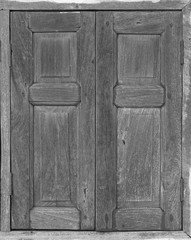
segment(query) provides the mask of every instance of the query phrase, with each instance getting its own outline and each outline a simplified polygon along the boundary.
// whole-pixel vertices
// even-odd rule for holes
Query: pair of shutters
[[[11,12],[12,69],[11,74],[11,163],[13,179],[13,191],[11,203],[12,229],[54,229],[111,231],[112,230],[181,230],[181,213],[180,190],[181,165],[181,85],[180,44],[182,32],[181,25],[181,12],[120,12],[106,11],[94,12],[82,11],[80,12]]]

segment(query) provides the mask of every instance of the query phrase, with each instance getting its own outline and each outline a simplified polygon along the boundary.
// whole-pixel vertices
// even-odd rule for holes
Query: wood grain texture
[[[10,53],[9,40],[10,36],[9,29],[9,11],[0,11],[0,29],[1,51],[0,73],[1,81],[1,215],[0,213],[1,219],[1,231],[10,231],[10,165],[11,158],[10,153],[10,104],[11,106],[10,99],[10,67],[9,69],[10,61]]]
[[[81,23],[80,22],[80,12],[67,12],[43,13],[37,12],[39,13],[32,12],[34,13],[30,13],[29,22],[29,28],[34,32],[52,32],[59,31],[63,32],[64,31],[68,31],[72,32],[73,31],[77,31],[80,27]]]
[[[43,39],[41,42],[41,57],[40,61],[41,65],[41,76],[44,77],[50,77],[59,76],[57,77],[66,76],[70,76],[70,39],[66,38],[62,35],[62,39],[56,39],[56,37],[54,34],[54,38],[50,39]]]
[[[11,150],[13,181],[14,196],[12,199],[12,229],[29,229],[29,120],[30,113],[28,98],[28,87],[33,83],[32,70],[32,34],[27,27],[28,21],[26,12],[13,12],[11,15],[11,23],[12,61],[11,90]]]
[[[76,63],[77,65],[77,34],[73,32],[67,32],[61,33],[54,32],[50,33],[34,33],[34,57],[35,61],[34,65],[35,69],[35,82],[55,83],[66,82],[76,82],[77,68]]]
[[[169,12],[166,18],[166,29],[164,34],[161,39],[162,46],[161,61],[162,66],[161,77],[162,82],[165,86],[166,92],[166,99],[164,107],[161,110],[161,130],[162,134],[161,159],[161,199],[161,207],[165,212],[165,229],[177,230],[181,230],[181,213],[180,190],[181,166],[181,124],[182,104],[181,100],[182,90],[181,74],[180,55],[180,43],[182,31],[181,27],[182,19],[182,13]]]
[[[140,12],[136,11],[138,12],[115,12],[114,15],[114,29],[117,33],[121,33],[142,34],[160,34],[165,31],[165,17],[163,17],[169,13],[159,12]]]
[[[66,104],[72,103],[72,104],[76,103],[76,104],[80,102],[81,97],[80,96],[80,86],[74,83],[62,83],[58,84],[50,83],[37,83],[32,85],[29,89],[29,100],[31,103],[36,102],[49,102],[47,103],[51,105],[51,103],[62,102],[62,104],[68,103]]]
[[[59,1],[43,1],[45,0],[40,1],[32,0],[20,2],[21,1],[9,0],[10,1],[5,0],[1,0],[0,5],[0,9],[21,10],[176,10],[182,10],[182,8],[188,4],[189,0],[160,0],[156,1],[146,0],[134,1],[130,0],[124,1],[113,0],[113,1],[104,1],[98,0],[100,1],[90,0],[85,2],[84,0],[80,0],[69,3],[65,0]]]
[[[160,86],[137,86],[139,87],[133,86],[119,85],[114,88],[114,102],[116,106],[121,107],[160,107],[164,104],[165,100],[164,98],[165,98],[164,88]]]
[[[114,44],[113,37],[114,37],[112,20],[113,18],[112,12],[106,12],[97,12],[96,17],[96,54],[97,67],[96,74],[97,78],[96,91],[96,158],[96,229],[100,231],[111,231],[113,226],[112,215],[113,210],[116,208],[116,135],[117,131],[116,126],[116,110],[113,104],[113,87],[115,83],[113,58],[114,50],[113,48]]]
[[[46,207],[40,208],[36,207],[32,209],[30,214],[31,228],[34,229],[72,229],[74,230],[79,229],[80,217],[79,211],[77,209],[73,208],[67,208],[63,209],[57,208],[44,208]]]
[[[78,54],[78,60],[77,64],[78,68],[78,80],[81,87],[81,102],[78,106],[78,130],[79,128],[78,137],[78,147],[79,151],[78,160],[78,169],[79,173],[78,178],[78,186],[77,203],[78,207],[81,212],[81,230],[89,229],[90,230],[95,228],[95,160],[95,12],[81,12],[81,28],[78,33],[78,44],[77,48]]]
[[[117,171],[117,207],[122,208],[121,211],[127,212],[126,208],[158,207],[159,207],[160,201],[160,109],[130,109],[122,108],[118,110],[118,148]],[[136,216],[131,215],[132,220],[135,224],[137,222]],[[144,230],[141,226],[141,218],[138,224],[139,224],[140,230]],[[129,230],[128,224],[126,226]],[[146,224],[145,221],[142,225]],[[138,226],[134,228],[138,229]],[[138,215],[138,208],[137,210],[136,209]]]
[[[138,84],[135,78],[159,78],[160,70],[160,58],[159,51],[160,47],[159,42],[160,37],[156,35],[129,35],[119,34],[118,37],[118,80],[119,84],[129,84],[128,78],[134,78],[134,84]],[[151,79],[151,83],[153,82]]]
[[[183,214],[183,230],[191,237],[191,160],[190,162],[191,156],[191,124],[190,126],[191,120],[191,85],[190,81],[191,77],[191,40],[190,42],[191,36],[191,24],[190,20],[191,8],[190,4],[183,10],[183,28],[184,50],[184,56],[183,79],[183,101],[182,118],[183,122],[182,131],[182,151],[183,169],[183,173],[182,171],[184,182],[184,191]]]
[[[77,148],[77,120],[76,107],[64,107],[62,106],[58,107],[54,106],[54,107],[35,106],[34,109],[34,206],[61,206],[61,201],[63,207],[65,202],[74,206],[76,202],[76,170],[77,156],[76,152]],[[64,209],[60,209],[61,212]]]
[[[116,210],[115,215],[115,226],[117,230],[151,230],[155,229],[156,230],[160,230],[162,227],[164,216],[164,212],[159,208],[145,208],[141,209],[120,209]]]
[[[33,57],[31,49],[32,43],[32,32],[26,29],[28,22],[27,13],[23,12],[13,13],[12,26],[14,28],[12,41],[13,41],[14,82],[12,91],[13,107],[13,118],[12,123],[13,127],[14,145],[18,150],[14,155],[16,159],[13,163],[16,177],[14,188],[14,197],[17,201],[13,206],[13,215],[17,212],[15,216],[14,229],[19,228],[23,229],[33,227],[28,223],[29,215],[34,216],[32,209],[30,215],[30,209],[35,206],[44,207],[49,207],[49,212],[53,207],[58,207],[57,213],[72,207],[75,212],[75,206],[79,211],[78,225],[76,222],[71,229],[94,229],[94,203],[95,175],[95,58],[95,14],[92,12],[87,12],[81,13],[82,26],[76,35],[78,67],[75,80],[79,83],[62,83],[58,82],[38,83],[33,84],[32,71],[32,63]],[[54,229],[58,220],[58,228],[61,228],[60,220],[54,214]],[[35,218],[35,226],[39,220],[39,227],[47,229],[46,225],[40,225],[40,218]],[[81,101],[77,108],[64,106],[62,105],[75,105],[80,99],[81,94]],[[31,106],[29,108],[29,99],[33,105],[41,105],[34,107],[34,112]],[[20,162],[16,161],[19,155],[17,153],[21,149]],[[70,225],[65,218],[65,226],[68,230]],[[30,187],[28,182],[30,168]],[[19,140],[15,145],[16,136]],[[71,215],[71,218],[76,218],[76,215]],[[54,107],[48,106],[41,106],[44,105],[54,105]],[[55,39],[59,34],[55,32]],[[28,198],[29,190],[31,199]],[[67,36],[72,36],[67,32]],[[24,51],[20,46],[24,46]],[[20,88],[25,90],[20,92]],[[23,142],[24,149],[21,148]],[[18,208],[21,204],[23,208]],[[30,146],[29,143],[29,134],[30,136]],[[20,53],[14,56],[18,51]],[[25,183],[22,182],[25,177]],[[51,222],[49,227],[53,226]],[[21,117],[24,119],[20,122]],[[25,218],[28,219],[23,223]]]
[[[124,240],[152,240],[185,240],[190,239],[188,235],[182,231],[148,231],[140,232],[142,231],[132,232],[109,232],[101,233],[93,231],[38,231],[23,231],[25,232],[17,231],[11,231],[13,232],[6,233],[0,232],[0,236],[1,240],[22,240],[20,239],[29,240],[77,240],[75,239],[82,240],[117,240],[115,239]]]

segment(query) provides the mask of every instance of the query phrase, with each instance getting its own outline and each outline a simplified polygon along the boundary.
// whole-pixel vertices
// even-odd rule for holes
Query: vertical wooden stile
[[[9,43],[10,39],[9,34],[9,10],[2,10],[0,13],[0,29],[1,49],[2,51],[0,68],[1,78],[1,231],[10,231],[10,52]]]

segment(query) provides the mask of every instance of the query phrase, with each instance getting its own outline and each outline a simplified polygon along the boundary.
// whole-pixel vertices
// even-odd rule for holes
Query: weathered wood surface
[[[114,99],[114,103],[119,107],[159,107],[163,105],[165,101],[165,99],[164,88],[160,86],[144,86],[146,87],[140,86],[141,87],[131,86],[131,87],[124,85],[119,85],[115,87],[114,92],[115,94]]]
[[[34,70],[35,74],[34,79],[35,82],[53,83],[70,82],[76,82],[77,66],[76,67],[77,61],[77,36],[76,32],[45,32],[41,33],[34,33]]]
[[[43,0],[40,1],[36,0],[17,0],[19,1],[11,0],[1,0],[0,5],[0,9],[23,10],[48,10],[46,9],[53,10],[67,10],[65,9],[73,10],[71,9],[78,10],[134,10],[166,10],[164,9],[173,10],[175,9],[180,10],[190,1],[188,0],[133,0],[120,1],[116,0],[110,1],[103,0],[87,0],[89,1],[81,0],[76,0],[71,3],[67,0],[54,0],[56,1],[50,0],[51,1]]]
[[[12,207],[11,211],[12,217],[12,229],[29,229],[30,224],[29,221],[29,145],[30,141],[29,137],[30,133],[29,129],[30,117],[30,106],[28,100],[28,88],[33,83],[32,70],[32,32],[28,30],[27,26],[28,24],[28,16],[26,12],[15,12],[11,14],[11,30],[12,52],[12,64],[11,87],[11,157],[11,162],[13,177],[13,182],[14,196],[12,199]]]
[[[144,14],[145,22],[141,22],[141,16],[137,16],[137,12],[132,12],[126,14],[122,13],[124,20],[127,24],[123,23],[123,25],[119,23],[120,28],[120,33],[118,36],[118,72],[119,84],[129,84],[130,83],[136,85],[139,78],[144,78],[139,82],[146,82],[148,85],[149,79],[151,84],[157,83],[154,80],[154,78],[159,78],[160,70],[160,43],[159,45],[160,35],[148,35],[141,34],[141,30],[137,29],[138,34],[132,35],[134,34],[121,34],[121,32],[125,27],[129,32],[134,33],[135,25],[129,28],[128,24],[130,21],[128,18],[128,14],[131,18],[132,13],[134,14],[134,20],[138,26],[141,25],[145,32],[146,27],[144,29],[146,19],[152,22],[152,18],[154,18],[157,13],[147,14],[147,12]],[[158,25],[160,20],[155,19],[155,20]],[[164,28],[164,26],[160,21],[160,25]],[[118,12],[119,19],[121,15]],[[117,21],[115,17],[115,21]],[[113,15],[116,16],[116,14]],[[161,19],[161,13],[160,16]]]
[[[96,136],[96,206],[96,229],[106,231],[112,230],[113,226],[112,212],[116,207],[116,147],[117,142],[116,115],[116,109],[113,103],[113,88],[115,84],[113,55],[114,57],[113,40],[114,36],[112,20],[113,18],[113,13],[108,11],[109,12],[97,12],[96,17],[96,31],[97,35],[96,48],[97,75],[96,94],[96,129],[97,127]]]
[[[30,214],[31,228],[34,229],[49,229],[47,230],[56,229],[68,229],[75,230],[80,228],[80,214],[78,210],[74,208],[67,208],[63,209],[57,208],[52,208],[48,207],[38,208],[37,207],[32,209]]]
[[[77,38],[76,47],[78,63],[74,80],[79,83],[54,83],[54,76],[52,82],[34,83],[34,77],[32,73],[32,63],[34,51],[32,53],[32,32],[27,29],[28,23],[28,18],[31,13],[23,12],[14,12],[12,15],[12,37],[13,57],[12,92],[12,119],[11,123],[12,129],[12,169],[14,176],[12,213],[13,217],[12,227],[15,229],[48,228],[45,223],[48,219],[48,215],[44,218],[39,216],[39,212],[34,214],[33,207],[50,207],[50,212],[52,207],[59,207],[62,216],[58,216],[58,210],[52,219],[49,228],[54,227],[56,230],[56,221],[58,221],[58,228],[61,229],[61,219],[63,219],[63,212],[69,207],[73,207],[73,212],[79,210],[80,217],[75,220],[75,224],[71,229],[94,229],[94,214],[95,158],[95,13],[91,12],[85,12],[81,13],[81,27],[75,37]],[[71,222],[66,218],[62,227],[70,230]],[[67,213],[73,220],[76,216],[72,211]],[[81,103],[77,106],[69,107],[62,105],[76,105],[77,101]],[[37,104],[41,106],[34,106],[34,110],[29,103],[31,99],[33,105]],[[55,39],[61,36],[55,31]],[[53,106],[43,106],[44,105],[55,105]],[[29,167],[30,169],[30,180],[29,177]],[[54,218],[55,223],[51,224]],[[31,198],[29,200],[29,190]],[[34,220],[32,225],[31,219]],[[56,61],[52,63],[56,65]]]
[[[182,127],[183,125],[182,132],[182,152],[183,168],[184,190],[183,214],[183,230],[191,236],[191,23],[190,19],[191,9],[191,4],[184,9],[183,14],[183,27],[184,49],[184,56],[183,79],[183,98]]]
[[[78,137],[78,147],[79,151],[78,168],[79,173],[78,178],[78,185],[77,204],[81,213],[81,230],[89,229],[90,230],[95,228],[95,81],[96,77],[95,68],[95,12],[81,12],[81,27],[78,33],[78,60],[77,64],[78,78],[81,88],[81,102],[78,107],[78,118],[79,116],[78,125],[79,130]]]
[[[61,207],[76,206],[77,182],[76,183],[77,158],[76,154],[77,148],[77,109],[73,106],[68,107],[64,106],[35,106],[34,109],[34,206]],[[60,211],[65,211],[65,209],[59,207]],[[54,230],[56,225],[56,216],[55,218]],[[60,227],[60,222],[58,218],[58,224]]]
[[[164,13],[164,12],[157,11],[159,12],[140,12],[136,11],[138,12],[129,12],[127,15],[124,11],[123,13],[119,12],[115,12],[114,15],[114,30],[119,33],[132,33],[137,34],[135,33],[143,34],[145,33],[158,34],[162,33],[165,29],[165,18],[160,16],[165,14]]]
[[[118,191],[117,198],[117,208],[124,208],[120,210],[128,215],[128,210],[130,210],[132,222],[137,222],[133,218],[133,213],[131,208],[136,208],[138,214],[138,208],[151,207],[159,208],[160,200],[159,196],[160,194],[160,110],[151,108],[118,108],[118,135],[117,180],[117,187]],[[145,211],[145,219],[150,218]],[[143,221],[142,225],[148,224],[148,221]],[[141,220],[138,221],[141,230]],[[153,217],[155,217],[155,212],[153,208]],[[139,227],[135,224],[135,230]],[[125,227],[127,228],[129,221]],[[130,224],[130,228],[132,228],[132,224]],[[122,223],[121,219],[120,223]]]
[[[1,219],[1,231],[10,231],[10,165],[10,125],[10,104],[11,106],[10,99],[10,71],[9,67],[10,63],[10,52],[9,41],[10,37],[9,30],[9,11],[0,11],[0,29],[1,51],[0,71],[1,87],[1,215],[0,213]]]
[[[60,84],[48,83],[36,83],[38,84],[33,84],[29,89],[29,101],[33,103],[34,102],[46,102],[49,104],[59,102],[65,103],[67,104],[71,103],[73,103],[71,104],[80,102],[80,86],[74,83],[64,83]]]
[[[161,230],[163,227],[160,225],[163,224],[163,220],[164,212],[159,208],[147,208],[139,209],[133,208],[135,209],[118,209],[115,213],[115,228],[118,230],[134,230],[132,231],[141,230]]]
[[[149,228],[149,223],[151,228],[162,229],[181,230],[180,182],[181,176],[181,86],[180,51],[181,29],[181,18],[182,16],[180,12],[161,12],[161,18],[165,20],[161,23],[159,17],[158,20],[165,31],[161,36],[160,43],[161,41],[161,73],[158,73],[158,68],[151,70],[153,66],[153,61],[147,63],[148,73],[141,70],[145,63],[142,59],[137,61],[137,69],[131,73],[131,77],[141,78],[142,74],[144,79],[153,78],[154,82],[149,85],[140,86],[132,83],[128,87],[128,75],[124,85],[116,85],[115,89],[124,91],[114,91],[120,107],[145,107],[153,107],[153,101],[159,99],[160,105],[164,103],[164,94],[165,96],[165,104],[161,110],[162,114],[157,116],[157,121],[160,121],[161,128],[161,132],[155,140],[162,144],[160,157],[156,155],[156,172],[159,171],[159,164],[162,168],[160,175],[155,173],[151,181],[156,181],[158,190],[156,197],[158,201],[156,214],[153,213],[153,219],[157,218],[157,224],[154,226],[152,222],[146,221],[150,214],[146,215],[138,220],[138,215],[131,214],[131,222],[136,230],[138,225],[140,230]],[[116,153],[116,114],[113,102],[113,87],[115,84],[115,58],[120,60],[119,54],[117,58],[115,49],[116,43],[112,26],[116,19],[111,17],[112,12],[97,12],[97,19],[97,108],[97,186],[97,229],[104,230],[113,228],[121,230],[129,230],[127,222],[128,218],[128,212],[132,210],[124,202],[123,214],[117,210],[111,214],[116,206],[116,202],[119,192],[119,187],[116,192],[116,167],[115,163]],[[127,176],[131,176],[129,184],[136,184],[132,192],[136,195],[136,190],[144,186],[144,181],[138,184],[128,172],[129,165],[132,172],[134,162],[141,160],[145,153],[138,150],[141,145],[139,143],[136,150],[135,145],[138,141],[135,137],[137,132],[133,134],[128,134],[127,147],[133,148],[131,154],[124,156],[124,162],[120,166],[119,174],[125,171],[124,176],[119,179],[120,183],[128,178]],[[141,128],[139,124],[141,118],[137,116],[138,121],[136,126],[131,127],[141,134],[145,134],[145,139],[148,140],[150,131],[148,127]],[[136,48],[137,58],[148,59],[147,52],[142,51],[143,54],[139,55],[139,46],[144,46],[139,39],[139,43],[135,44]],[[119,44],[127,46],[132,39],[128,37],[122,40],[119,35],[118,40],[118,50],[120,49]],[[144,24],[146,25],[146,33],[150,15],[144,14],[148,21],[144,20],[140,34],[141,36]],[[147,180],[149,185],[149,178],[145,178],[144,174],[149,175],[147,166],[140,176]],[[147,155],[143,161],[146,165],[148,158],[153,159],[148,150]],[[122,14],[123,18],[127,19],[128,13],[118,11],[118,15]],[[155,51],[158,48],[153,47],[153,52],[158,62],[158,57]],[[141,204],[136,203],[134,206],[142,210]],[[126,121],[127,130],[130,119]],[[125,161],[130,162],[127,167],[124,163]],[[148,36],[144,41],[151,41]],[[154,207],[151,200],[149,207]],[[152,129],[152,121],[149,124]],[[160,135],[161,141],[157,141]],[[112,215],[116,222],[112,221]],[[125,220],[123,225],[121,219]],[[138,15],[136,15],[138,22],[139,20]],[[127,194],[124,201],[127,201]],[[128,40],[128,44],[123,42]],[[118,70],[118,76],[120,76],[119,69]],[[142,139],[138,135],[137,139]],[[119,53],[123,54],[122,49]],[[144,120],[141,126],[144,126]],[[160,85],[164,86],[165,90]],[[127,191],[130,191],[129,186]]]
[[[185,240],[190,239],[187,234],[181,231],[167,232],[166,231],[160,232],[151,232],[153,231],[145,232],[121,232],[115,233],[117,232],[109,233],[87,232],[75,232],[68,231],[62,232],[59,231],[55,232],[41,232],[34,231],[26,232],[28,231],[22,232],[15,232],[5,233],[0,232],[0,239],[3,240],[57,240],[77,240],[75,239],[82,240],[117,240],[115,239],[122,240]]]
[[[33,12],[35,13],[30,13],[29,24],[29,28],[34,32],[42,32],[69,31],[77,31],[80,27],[81,24],[80,19],[80,12],[74,12],[46,13],[37,13]]]
[[[182,38],[182,14],[178,12],[168,12],[166,19],[166,29],[161,38],[162,47],[161,58],[161,80],[166,90],[166,98],[164,107],[161,110],[161,133],[162,131],[161,157],[161,207],[165,212],[165,216],[164,221],[166,230],[181,230],[181,213],[180,190],[181,168],[182,164],[181,159],[181,127],[182,105],[181,101],[182,97],[181,67],[180,60],[180,42]]]

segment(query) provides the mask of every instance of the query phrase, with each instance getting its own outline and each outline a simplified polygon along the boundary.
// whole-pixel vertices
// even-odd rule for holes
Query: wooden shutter
[[[181,223],[180,183],[181,175],[181,93],[182,89],[180,63],[181,19],[181,12],[109,12],[105,11],[96,13],[96,51],[97,56],[96,113],[96,220],[96,229],[105,231],[112,230],[181,230]]]
[[[94,229],[94,210],[95,160],[95,42],[95,14],[90,12],[12,12],[11,17],[12,68],[11,85],[11,158],[13,178],[12,209],[12,229]]]

